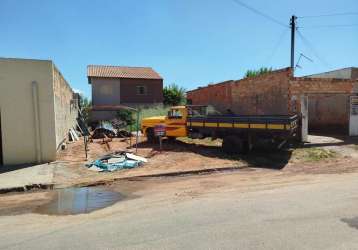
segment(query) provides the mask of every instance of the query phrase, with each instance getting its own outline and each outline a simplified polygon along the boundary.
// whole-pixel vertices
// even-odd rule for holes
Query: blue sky
[[[246,70],[264,66],[280,68],[289,66],[290,44],[290,35],[289,30],[246,9],[231,0],[111,0],[0,0],[0,57],[11,57],[49,59],[53,60],[73,88],[83,91],[89,97],[91,93],[86,76],[86,65],[91,64],[122,65],[129,66],[151,66],[162,75],[165,84],[176,83],[189,90],[213,82],[241,78]],[[358,14],[316,18],[303,18],[297,20],[300,31],[308,41],[309,47],[297,36],[296,57],[301,53],[313,59],[313,63],[303,59],[300,64],[303,69],[297,69],[296,76],[315,73],[343,67],[358,66],[358,26],[319,28],[311,26],[349,24],[358,24]],[[277,0],[273,1],[257,0],[240,0],[288,25],[290,15],[304,16],[348,12],[358,12],[358,0],[303,0],[297,1]]]

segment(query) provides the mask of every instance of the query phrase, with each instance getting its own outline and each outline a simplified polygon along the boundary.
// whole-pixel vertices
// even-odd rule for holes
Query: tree
[[[80,101],[79,103],[80,107],[79,107],[83,118],[86,123],[87,124],[88,124],[90,116],[90,111],[92,104],[91,100],[82,94],[80,96]]]
[[[256,70],[247,70],[245,74],[245,78],[253,77],[257,76],[271,72],[272,72],[272,67],[269,68],[265,67],[261,67],[260,69]]]
[[[163,90],[164,104],[167,105],[173,105],[184,104],[186,100],[186,89],[177,85],[178,84],[172,83],[171,85],[167,86],[165,86]]]

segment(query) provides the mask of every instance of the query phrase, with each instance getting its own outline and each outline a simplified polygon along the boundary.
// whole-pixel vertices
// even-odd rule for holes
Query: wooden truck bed
[[[230,115],[226,115],[214,116],[208,115],[210,116],[189,116],[187,120],[187,127],[189,131],[194,130],[210,130],[225,131],[233,133],[238,132],[255,132],[266,133],[264,132],[277,133],[291,135],[296,132],[298,127],[299,119],[297,115],[287,116],[280,115],[274,116],[268,116],[264,115],[258,116]]]

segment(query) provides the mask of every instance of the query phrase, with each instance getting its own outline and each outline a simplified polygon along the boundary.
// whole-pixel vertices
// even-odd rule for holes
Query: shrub
[[[127,125],[131,125],[135,124],[135,120],[133,116],[133,113],[131,111],[123,109],[124,110],[117,111],[116,115],[116,119],[117,118],[123,122]]]
[[[272,68],[270,67],[271,68],[264,67],[259,68],[261,69],[255,70],[247,70],[247,72],[246,72],[244,77],[246,78],[251,77],[253,77],[264,74],[271,72],[272,72]]]

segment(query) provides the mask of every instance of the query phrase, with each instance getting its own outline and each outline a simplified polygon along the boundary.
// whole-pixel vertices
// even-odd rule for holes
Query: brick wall
[[[289,81],[291,75],[291,71],[288,67],[284,69],[275,71],[260,76],[247,78],[236,81],[232,84],[232,109],[234,113],[246,115],[286,115],[289,111],[288,105]]]
[[[358,93],[358,82],[354,80],[292,77],[292,72],[290,68],[286,68],[255,77],[242,79],[237,81],[229,81],[211,85],[190,91],[187,94],[188,99],[194,104],[212,105],[219,111],[224,112],[230,109],[236,114],[245,115],[282,115],[300,113],[300,99],[301,95],[308,95],[309,103],[309,128],[324,131],[338,128],[341,131],[347,131],[349,120],[349,96],[354,93]]]
[[[206,87],[199,88],[195,90],[187,92],[187,98],[192,104],[199,105],[210,105],[214,106],[217,110],[221,112],[225,112],[232,107],[232,101],[231,88],[233,81],[229,80],[231,81],[226,81],[221,83],[210,85]]]
[[[288,97],[289,79],[292,71],[288,68],[285,69],[279,70],[266,74],[260,76],[247,78],[236,81],[228,81],[212,85],[187,92],[187,98],[192,101],[192,104],[213,105],[218,111],[225,112],[229,109],[237,114],[248,115],[261,115],[265,114],[278,115],[283,115],[288,113]]]

